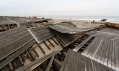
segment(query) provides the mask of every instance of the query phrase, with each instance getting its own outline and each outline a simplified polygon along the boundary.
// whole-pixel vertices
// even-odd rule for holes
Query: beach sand
[[[100,24],[94,24],[90,23],[93,21],[85,20],[78,20],[66,19],[54,19],[53,18],[52,23],[55,24],[65,21],[66,22],[71,22],[77,26],[79,28],[88,28],[100,26]]]

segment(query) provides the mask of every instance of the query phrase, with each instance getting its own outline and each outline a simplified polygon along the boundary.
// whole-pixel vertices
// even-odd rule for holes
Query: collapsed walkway
[[[82,29],[83,28],[77,28],[75,25],[66,23],[60,23],[52,25],[43,26],[37,27],[39,26],[27,26],[32,24],[30,23],[27,25],[20,25],[13,28],[11,28],[5,31],[0,32],[0,71],[60,71],[109,71],[118,71],[119,69],[119,53],[119,49],[118,45],[119,41],[119,30],[114,28],[112,28],[105,26],[101,26]],[[38,23],[38,22],[42,20],[36,19],[32,20],[25,18],[10,18],[7,20],[10,21],[9,19],[19,21],[19,23],[22,19],[22,21]]]

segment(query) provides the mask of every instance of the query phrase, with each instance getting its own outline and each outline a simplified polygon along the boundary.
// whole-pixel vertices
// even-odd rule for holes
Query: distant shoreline
[[[58,16],[60,17],[56,16],[58,17],[52,16],[50,17],[44,17],[47,18],[57,19],[68,20],[78,20],[91,21],[96,20],[94,21],[99,21],[103,19],[107,19],[107,22],[119,23],[119,16]]]

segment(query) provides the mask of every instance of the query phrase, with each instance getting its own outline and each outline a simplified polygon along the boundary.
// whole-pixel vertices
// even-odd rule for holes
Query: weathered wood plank
[[[54,55],[55,55],[60,52],[53,52],[53,53],[44,57],[34,61],[28,65],[26,65],[22,67],[21,67],[18,69],[14,71],[31,71],[37,67],[48,59]]]
[[[17,57],[22,53],[24,52],[34,44],[37,43],[33,40],[31,41],[27,44],[25,45],[21,48],[9,56],[3,61],[0,63],[0,69],[6,65],[11,61],[15,59]]]
[[[67,54],[65,61],[66,60],[63,64],[60,70],[61,71],[115,71],[115,70],[108,67],[100,63],[99,63],[96,61],[82,55],[81,54],[71,50],[69,50],[68,52],[68,56]]]
[[[52,64],[55,56],[54,54],[51,58],[49,63],[45,71],[50,71],[50,69],[52,66]]]
[[[76,52],[89,41],[92,37],[93,36],[89,36],[88,38],[83,41],[83,42],[73,49],[73,51],[77,51]]]

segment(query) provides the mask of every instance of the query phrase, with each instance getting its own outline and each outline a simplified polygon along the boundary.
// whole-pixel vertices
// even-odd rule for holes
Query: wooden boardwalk
[[[21,27],[26,26],[27,28],[32,27],[40,27],[41,23],[44,22],[48,22],[48,20],[47,19],[35,18],[36,19],[28,18],[10,18],[8,19],[12,21],[10,22],[13,22],[17,24],[17,25]]]
[[[36,71],[35,68],[37,68],[38,66],[41,65],[43,62],[47,61],[49,58],[52,58],[52,62],[48,64],[51,65],[52,62],[53,62],[54,59],[54,57],[57,53],[59,53],[59,52],[53,52],[52,54],[50,54],[43,57],[43,58],[38,59],[30,63],[31,63],[22,67],[20,67],[20,68],[14,71]],[[46,69],[50,69],[51,66],[48,66],[48,68],[46,67]],[[37,71],[42,71],[38,69]],[[46,70],[49,71],[49,70]],[[52,57],[53,57],[53,58]]]
[[[20,68],[21,66],[22,68],[27,67],[24,65],[28,65],[29,67],[28,63],[29,64],[34,67],[33,69],[35,69],[41,64],[51,57],[52,57],[52,53],[61,51],[62,49],[60,44],[54,36],[49,30],[45,28],[42,28],[38,29],[40,28],[30,29],[28,30],[27,28],[23,27],[18,27],[13,29],[0,33],[0,71],[12,71]],[[40,64],[37,65],[36,61],[37,62]],[[35,62],[36,63],[35,68],[34,66]],[[50,35],[47,35],[48,34]],[[49,56],[50,54],[50,57]]]
[[[22,47],[28,43],[28,42],[33,40],[33,38],[30,34],[26,29],[27,28],[23,27],[21,28],[20,26],[19,28],[13,29],[9,31],[4,32],[0,34],[0,60],[1,60],[14,52]]]
[[[117,34],[119,34],[119,30],[114,28],[109,28],[107,27],[99,31],[105,32]]]
[[[28,50],[31,46],[32,47],[36,42],[32,36],[25,27],[17,27],[19,28],[15,28],[4,32],[0,33],[0,69],[4,71],[4,70],[8,71],[7,70],[9,71],[6,66],[9,66],[9,64],[11,61],[15,61],[16,58],[18,61],[20,60],[22,56],[19,55],[23,54],[25,52],[27,52],[25,51],[30,52],[26,50]],[[16,68],[22,65],[19,64],[23,64],[23,61],[25,60],[21,61],[21,63],[17,64]],[[4,68],[5,66],[6,68],[6,69]],[[30,56],[29,57],[30,59]],[[11,69],[12,71],[12,68]]]
[[[0,19],[0,31],[4,31],[15,28],[16,27],[18,27],[16,23],[12,22],[8,19],[6,18],[2,18],[4,19]]]
[[[51,26],[50,27],[50,28],[55,30],[61,33],[73,34],[77,34],[81,33],[79,34],[95,29],[93,28],[78,28],[73,25],[69,25],[64,23],[65,24],[58,24]]]
[[[93,60],[82,55],[81,54],[71,50],[69,50],[66,57],[60,70],[61,71],[116,71],[106,66],[104,66],[104,65]]]
[[[97,28],[88,28],[84,29],[75,27],[75,25],[62,23],[53,25],[38,27],[37,26],[33,27],[33,24],[39,24],[44,21],[48,22],[44,19],[32,18],[10,18],[10,17],[6,19],[7,21],[3,20],[5,21],[0,20],[2,26],[4,23],[13,23],[13,25],[10,25],[15,28],[14,29],[10,29],[8,25],[9,30],[8,31],[2,32],[0,34],[0,71],[49,71],[53,68],[53,71],[57,70],[64,71],[119,71],[119,32],[117,29],[107,28],[107,27],[92,31],[90,31]],[[17,25],[17,29],[13,26]],[[21,26],[26,26],[24,27],[19,27]],[[68,49],[70,48],[74,50],[72,50]],[[85,33],[88,32],[90,33]],[[62,48],[65,47],[67,48]]]
[[[82,55],[83,55],[100,63],[113,69],[118,71],[119,69],[119,32],[118,34],[119,30],[118,32],[116,29],[115,29],[108,28],[104,29],[95,33],[98,33],[92,36],[95,36],[95,39],[90,43],[92,44],[89,44],[87,48],[83,51]]]
[[[42,51],[45,55],[47,55],[55,51],[59,51],[62,50],[60,43],[58,42],[56,38],[52,33],[53,32],[50,32],[49,28],[45,27],[41,27],[43,28],[33,28],[29,29],[29,31],[34,38],[37,42]],[[36,48],[36,50],[37,50],[37,49]],[[39,53],[40,53],[40,52],[39,51]]]
[[[72,50],[77,52],[81,49],[82,49],[83,46],[89,42],[87,41],[90,41],[93,37],[94,36],[90,36],[82,42],[76,47]]]
[[[50,30],[48,30],[50,29],[46,27],[43,27],[39,28],[30,28],[29,31],[34,37],[37,41],[39,43],[40,43],[50,38],[54,37],[54,36]]]
[[[62,46],[66,47],[75,41],[83,36],[84,35],[74,35],[68,34],[60,33],[56,31],[53,31],[52,29],[52,31],[56,37],[57,37],[59,41],[62,45]]]

